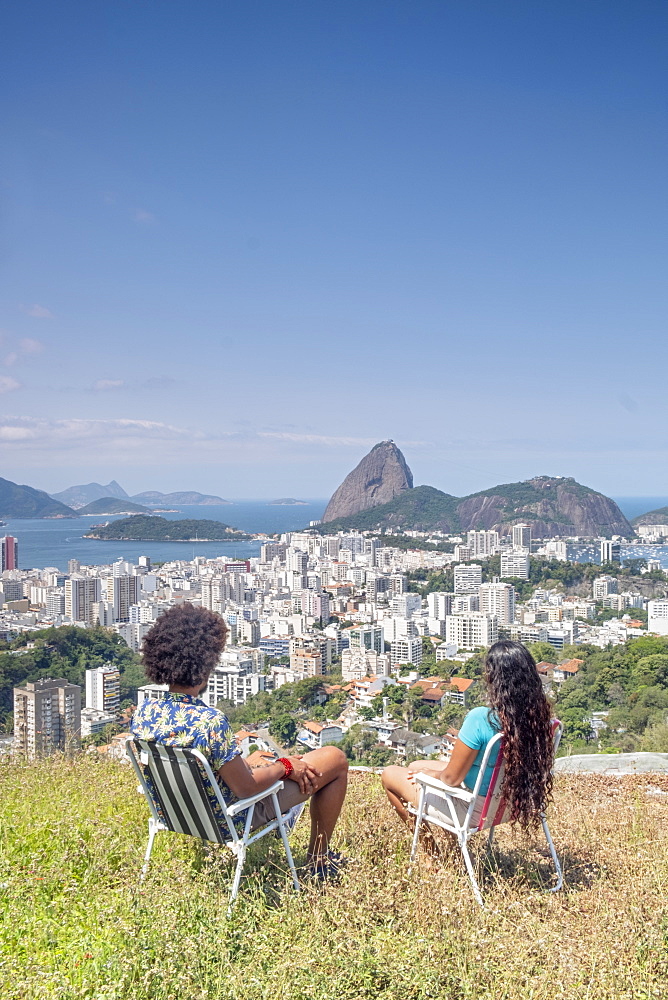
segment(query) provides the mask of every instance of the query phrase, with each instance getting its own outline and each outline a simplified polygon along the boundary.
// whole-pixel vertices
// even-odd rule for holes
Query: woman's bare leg
[[[420,771],[427,773],[439,773],[443,770],[443,766],[440,762],[428,761],[417,761],[407,767],[391,765],[383,770],[381,778],[388,800],[404,823],[410,826],[414,823],[414,819],[405,807],[409,803],[417,809],[419,800],[419,790],[416,784],[410,780],[409,776]],[[427,827],[420,830],[420,840],[430,854],[441,852],[431,832]]]

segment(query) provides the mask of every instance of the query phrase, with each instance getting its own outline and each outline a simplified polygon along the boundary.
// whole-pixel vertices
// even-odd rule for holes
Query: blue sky
[[[116,478],[128,489],[196,489],[228,496],[327,496],[373,442],[392,437],[402,447],[416,479],[458,495],[542,473],[568,475],[612,495],[666,494],[666,54],[668,10],[664,2],[425,2],[421,0],[270,2],[23,2],[2,14],[2,89],[0,353],[0,475],[54,492],[76,482]]]

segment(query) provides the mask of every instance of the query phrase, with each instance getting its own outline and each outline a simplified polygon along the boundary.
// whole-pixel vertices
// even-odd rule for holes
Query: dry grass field
[[[439,997],[454,1000],[646,1000],[668,996],[668,778],[559,777],[549,822],[565,869],[565,889],[557,895],[544,892],[552,877],[544,845],[503,829],[490,867],[481,869],[486,908],[477,908],[457,857],[434,872],[424,863],[408,878],[408,835],[384,804],[377,776],[354,773],[336,845],[355,859],[338,885],[308,886],[298,895],[289,888],[278,844],[259,844],[232,918],[225,918],[230,876],[229,852],[207,852],[190,839],[164,834],[158,838],[151,874],[140,890],[137,877],[145,842],[147,812],[127,766],[83,755],[67,760],[58,756],[36,763],[0,761],[0,994],[4,1000],[273,1000],[419,1000]],[[297,864],[303,859],[307,825],[303,820],[292,837]]]

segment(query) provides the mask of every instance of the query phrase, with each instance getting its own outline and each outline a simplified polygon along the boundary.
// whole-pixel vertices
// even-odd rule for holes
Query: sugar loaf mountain
[[[319,530],[328,533],[344,530],[438,530],[453,532],[482,529],[494,529],[507,534],[514,523],[531,523],[535,537],[571,536],[634,536],[634,529],[613,500],[567,477],[537,476],[527,481],[504,484],[464,497],[456,497],[429,486],[414,487],[412,474],[399,448],[391,441],[383,441],[373,447],[335,491],[327,507]]]

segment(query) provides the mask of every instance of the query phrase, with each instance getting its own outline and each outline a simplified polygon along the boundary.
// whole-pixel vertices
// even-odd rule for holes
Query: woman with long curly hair
[[[462,784],[472,790],[478,777],[487,742],[500,731],[504,732],[503,747],[505,769],[502,792],[511,809],[512,821],[526,831],[536,826],[551,797],[552,787],[553,741],[551,726],[551,711],[532,654],[519,642],[503,640],[491,645],[485,660],[484,678],[486,683],[488,706],[473,709],[466,715],[447,766],[435,761],[415,761],[409,767],[391,766],[384,769],[382,779],[388,799],[400,817],[408,823],[407,803],[418,806],[418,793],[413,776],[419,771],[433,775],[452,787]],[[480,789],[481,794],[486,794],[499,751],[490,758]]]

